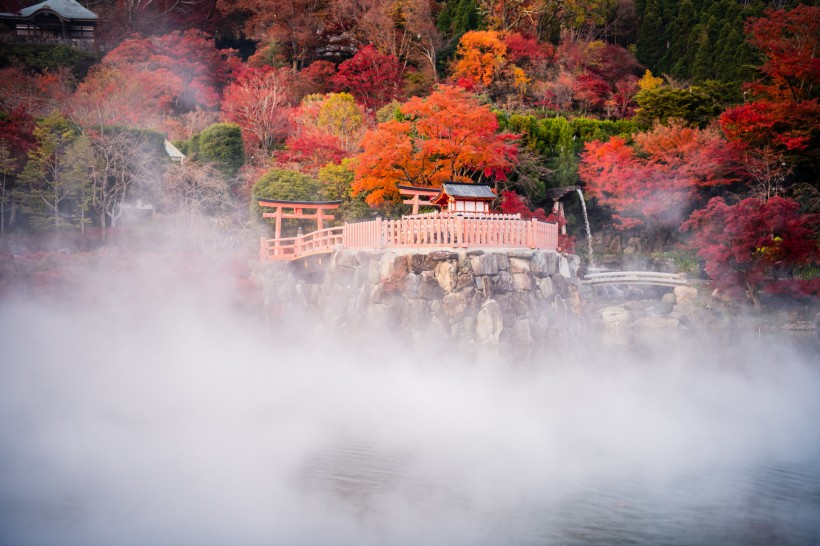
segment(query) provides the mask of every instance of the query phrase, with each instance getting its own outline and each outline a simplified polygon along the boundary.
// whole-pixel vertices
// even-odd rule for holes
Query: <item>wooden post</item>
[[[279,255],[279,251],[281,235],[282,217],[282,206],[276,207],[275,214],[275,244],[274,255],[277,256]]]
[[[384,237],[382,231],[382,218],[377,216],[376,220],[377,248],[381,248],[384,246],[383,241]]]
[[[266,261],[268,258],[267,241],[264,237],[260,237],[260,246],[259,253],[260,261]]]

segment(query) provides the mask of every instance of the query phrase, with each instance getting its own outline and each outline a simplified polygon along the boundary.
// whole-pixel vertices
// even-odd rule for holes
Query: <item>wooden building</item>
[[[47,0],[22,9],[17,13],[0,13],[0,20],[8,27],[12,28],[15,36],[19,39],[35,41],[68,40],[93,40],[98,16],[74,0]]]
[[[489,185],[449,182],[442,185],[437,195],[430,199],[431,204],[439,206],[443,212],[453,213],[458,212],[490,214],[490,204],[498,197]]]

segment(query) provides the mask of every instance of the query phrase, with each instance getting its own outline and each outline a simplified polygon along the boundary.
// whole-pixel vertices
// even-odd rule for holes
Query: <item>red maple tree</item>
[[[720,133],[714,128],[701,129],[689,127],[680,122],[671,122],[667,125],[658,124],[650,131],[634,135],[634,147],[617,135],[606,142],[594,141],[586,145],[579,167],[579,174],[590,193],[602,203],[614,209],[618,228],[625,229],[642,225],[664,229],[676,228],[686,216],[699,188],[727,183],[734,180],[730,171],[732,155]]]
[[[228,80],[231,70],[235,64],[232,50],[218,50],[210,36],[194,29],[183,32],[175,32],[161,36],[137,37],[126,40],[107,54],[102,61],[102,66],[120,69],[129,78],[139,74],[156,76],[155,80],[165,82],[163,95],[168,94],[165,100],[175,111],[182,112],[200,108],[212,109],[219,106],[221,88]]]
[[[741,146],[747,155],[755,156],[754,161],[758,163],[768,157],[779,156],[785,163],[794,164],[805,161],[815,166],[820,159],[818,152],[820,137],[820,53],[817,46],[820,41],[820,7],[801,4],[791,10],[767,10],[763,17],[750,20],[746,26],[748,40],[762,52],[766,62],[759,68],[764,78],[746,86],[746,92],[751,94],[754,100],[728,110],[720,116],[720,125],[729,140]]]
[[[248,67],[240,72],[236,80],[225,88],[222,106],[223,115],[227,121],[236,123],[242,128],[243,138],[249,151],[260,151],[262,156],[266,156],[275,143],[283,141],[287,137],[289,125],[289,108],[291,101],[290,93],[292,74],[289,69],[265,66],[260,68]]]
[[[331,80],[337,91],[348,91],[361,103],[370,109],[375,110],[394,100],[402,98],[402,66],[397,57],[380,53],[373,45],[367,45],[356,53],[352,58],[345,61],[339,65],[338,70]]]
[[[820,257],[816,236],[810,227],[817,226],[817,215],[800,215],[800,204],[792,200],[776,196],[766,201],[755,198],[748,198],[735,205],[729,205],[720,197],[712,198],[705,208],[694,212],[681,227],[681,231],[691,231],[693,235],[691,245],[705,261],[705,269],[718,287],[729,293],[744,291],[756,307],[760,305],[758,294],[760,290],[782,282],[788,282],[792,267],[811,263]]]

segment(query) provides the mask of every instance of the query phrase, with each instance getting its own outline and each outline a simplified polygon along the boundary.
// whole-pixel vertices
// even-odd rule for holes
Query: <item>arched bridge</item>
[[[586,274],[581,282],[586,285],[593,286],[622,284],[641,285],[679,286],[688,284],[687,278],[679,274],[643,271],[614,271],[610,272],[590,273]]]

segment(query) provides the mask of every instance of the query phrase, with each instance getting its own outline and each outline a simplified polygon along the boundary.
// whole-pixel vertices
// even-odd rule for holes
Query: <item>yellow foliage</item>
[[[531,82],[531,78],[527,75],[525,71],[519,67],[512,65],[512,73],[514,81],[514,86],[520,96],[523,96],[526,92],[528,84]]]
[[[655,77],[650,70],[646,70],[645,74],[643,76],[637,83],[638,87],[642,91],[655,89],[663,85],[663,78],[659,77]]]

